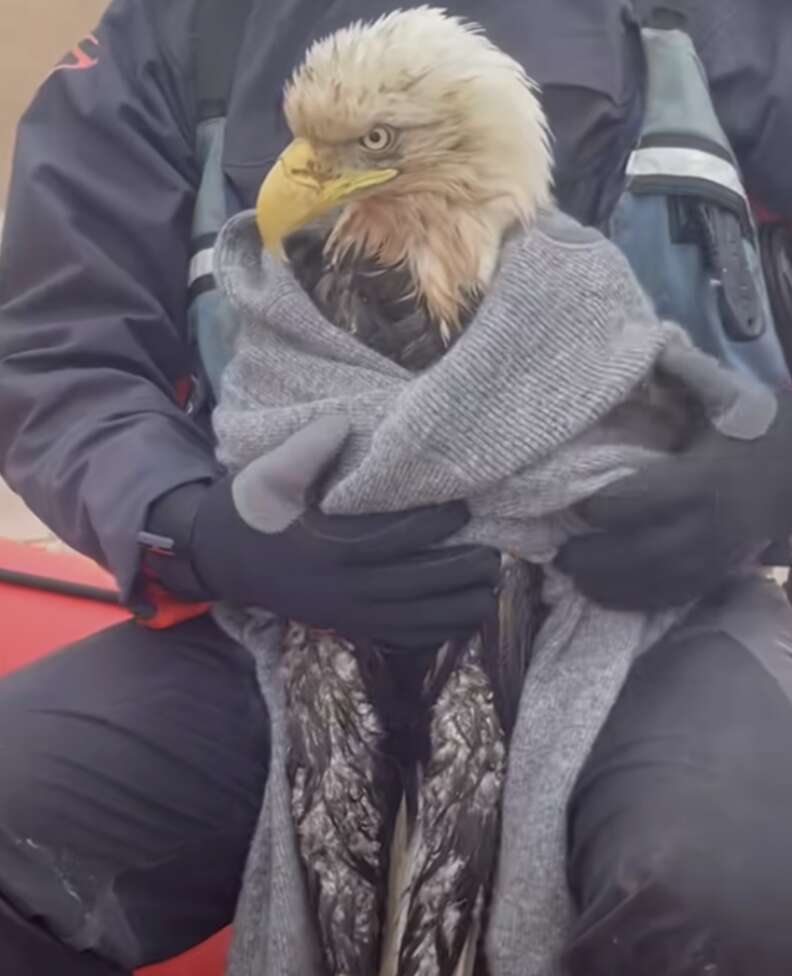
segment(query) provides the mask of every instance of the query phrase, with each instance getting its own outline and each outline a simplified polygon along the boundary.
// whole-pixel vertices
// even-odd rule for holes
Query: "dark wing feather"
[[[403,976],[416,976],[423,972],[453,973],[471,933],[480,916],[490,879],[498,841],[500,800],[505,769],[505,738],[497,713],[491,685],[481,663],[481,640],[477,635],[466,643],[433,708],[430,730],[430,758],[422,780],[411,854],[413,865],[405,934],[400,950],[399,973]]]
[[[401,787],[397,770],[383,753],[384,728],[366,693],[353,647],[340,638],[290,623],[284,635],[282,669],[287,698],[289,753],[288,768],[292,809],[309,896],[318,921],[322,945],[329,973],[351,976],[369,976],[377,970],[386,893],[382,878],[387,877],[390,836]]]

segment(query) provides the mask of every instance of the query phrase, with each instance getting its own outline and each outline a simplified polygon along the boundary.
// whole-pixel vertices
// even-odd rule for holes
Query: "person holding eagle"
[[[792,531],[792,406],[781,391],[759,437],[725,433],[722,424],[680,424],[640,394],[634,406],[662,459],[594,491],[577,487],[583,463],[638,446],[623,442],[625,428],[585,416],[594,440],[554,441],[536,418],[567,416],[570,430],[595,394],[614,408],[625,331],[607,331],[625,309],[647,324],[629,359],[633,384],[654,388],[651,358],[681,361],[612,250],[584,225],[606,226],[640,124],[642,89],[638,12],[626,1],[453,4],[447,13],[387,4],[252,3],[225,129],[224,172],[230,215],[215,264],[225,292],[249,322],[214,423],[219,462],[206,416],[188,412],[181,389],[195,372],[187,340],[185,281],[198,176],[190,39],[196,0],[116,0],[96,32],[96,62],[86,72],[55,72],[41,88],[21,127],[0,267],[0,458],[8,482],[68,541],[113,570],[126,597],[151,626],[121,625],[0,682],[0,948],[9,974],[125,972],[184,950],[232,920],[265,790],[272,825],[279,782],[290,796],[292,816],[319,819],[298,837],[311,907],[319,917],[319,972],[788,973],[792,939],[784,921],[792,903],[786,824],[792,806],[792,614],[776,588],[757,580],[737,591],[734,575],[769,543]],[[491,897],[493,865],[472,854],[497,845],[501,817],[504,850],[521,819],[542,818],[537,798],[515,804],[508,777],[520,770],[521,683],[531,715],[554,715],[531,682],[531,651],[519,639],[552,619],[530,566],[540,561],[599,634],[620,635],[625,620],[668,620],[631,665],[566,794],[552,789],[542,801],[560,807],[567,895],[574,910],[550,970],[530,945],[511,959],[476,933],[494,927],[518,946],[529,930],[525,900]],[[682,2],[746,177],[764,204],[784,214],[791,100],[777,95],[792,41],[792,15],[781,1],[750,6]],[[409,753],[397,763],[427,772],[416,789],[401,778],[417,864],[470,781],[485,812],[476,846],[456,831],[423,881],[435,872],[440,886],[406,884],[415,896],[396,923],[398,949],[389,961],[366,921],[386,913],[383,870],[398,805],[387,769],[370,761],[417,720],[409,696],[430,686],[429,761]],[[332,737],[342,756],[364,729],[350,767],[388,799],[356,834],[337,834],[348,845],[311,860],[322,824],[338,824],[344,796],[304,786],[316,781],[321,730]],[[574,310],[614,342],[599,374],[594,346],[558,345],[560,321],[541,285],[558,268],[586,268]],[[308,972],[238,949],[232,972]],[[481,475],[514,424],[497,494]],[[310,424],[315,398],[349,406],[351,431],[336,416]],[[478,464],[424,459],[434,424],[449,450]],[[442,755],[465,756],[467,774],[444,794]],[[446,754],[438,747],[467,704],[472,724]],[[545,362],[578,378],[570,389],[541,385]],[[512,841],[523,888],[545,884],[543,861],[525,868]],[[587,532],[556,524],[547,514],[586,498],[574,508]],[[336,679],[342,706],[360,704],[352,725],[326,705]],[[277,658],[268,658],[273,619],[290,621]],[[374,893],[371,909],[346,898],[362,878]],[[555,763],[537,752],[524,761],[537,781]],[[643,375],[634,357],[648,335],[657,343]],[[291,662],[284,683],[269,682],[271,660]],[[280,832],[270,844],[279,866],[292,842]],[[280,718],[288,725],[291,755],[281,767]],[[385,72],[401,71],[408,97],[396,96]],[[288,906],[270,903],[269,916],[283,932]],[[725,39],[742,25],[745,61]],[[583,711],[567,713],[565,727],[583,728]],[[492,530],[530,525],[516,540]]]

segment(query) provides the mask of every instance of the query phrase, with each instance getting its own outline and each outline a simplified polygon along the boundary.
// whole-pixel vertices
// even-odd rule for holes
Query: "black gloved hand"
[[[336,455],[345,436],[346,425],[337,418],[324,418],[295,435],[277,450],[256,461],[234,477],[228,476],[210,485],[189,484],[173,491],[155,506],[147,527],[166,537],[175,518],[190,519],[188,556],[194,582],[186,593],[179,559],[158,558],[154,567],[163,584],[192,598],[228,600],[241,605],[261,606],[280,615],[355,638],[367,638],[399,647],[426,647],[469,632],[494,610],[500,560],[495,552],[477,547],[429,549],[457,532],[470,518],[465,504],[459,503],[383,515],[328,516],[309,504],[309,496],[319,476]]]
[[[766,434],[753,440],[732,439],[707,425],[683,453],[660,461],[637,474],[614,484],[585,502],[577,509],[586,522],[599,531],[573,539],[561,550],[556,564],[574,580],[581,592],[602,605],[625,610],[651,610],[683,605],[714,589],[740,565],[758,557],[772,542],[784,541],[792,529],[792,394],[785,392],[778,396],[778,413]]]

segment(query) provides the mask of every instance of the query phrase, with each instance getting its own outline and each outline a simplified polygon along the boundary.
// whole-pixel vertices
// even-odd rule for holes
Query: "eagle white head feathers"
[[[276,248],[287,233],[331,211],[335,219],[328,246],[330,253],[355,253],[388,267],[407,266],[416,289],[437,322],[458,327],[463,309],[490,284],[504,232],[517,223],[528,224],[551,200],[551,156],[547,126],[536,88],[520,64],[491,43],[478,26],[426,6],[391,13],[371,23],[357,22],[312,45],[285,90],[285,116],[295,138],[263,186],[258,216],[265,243]],[[285,192],[283,177],[290,175],[292,186]],[[295,193],[294,180],[301,182],[302,196]]]

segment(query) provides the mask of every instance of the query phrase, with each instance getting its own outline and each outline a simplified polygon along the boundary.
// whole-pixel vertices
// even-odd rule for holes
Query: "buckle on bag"
[[[755,279],[744,248],[742,225],[737,215],[726,209],[700,204],[697,208],[698,223],[712,284],[715,289],[725,330],[731,339],[740,342],[755,340],[762,335],[766,327]]]

